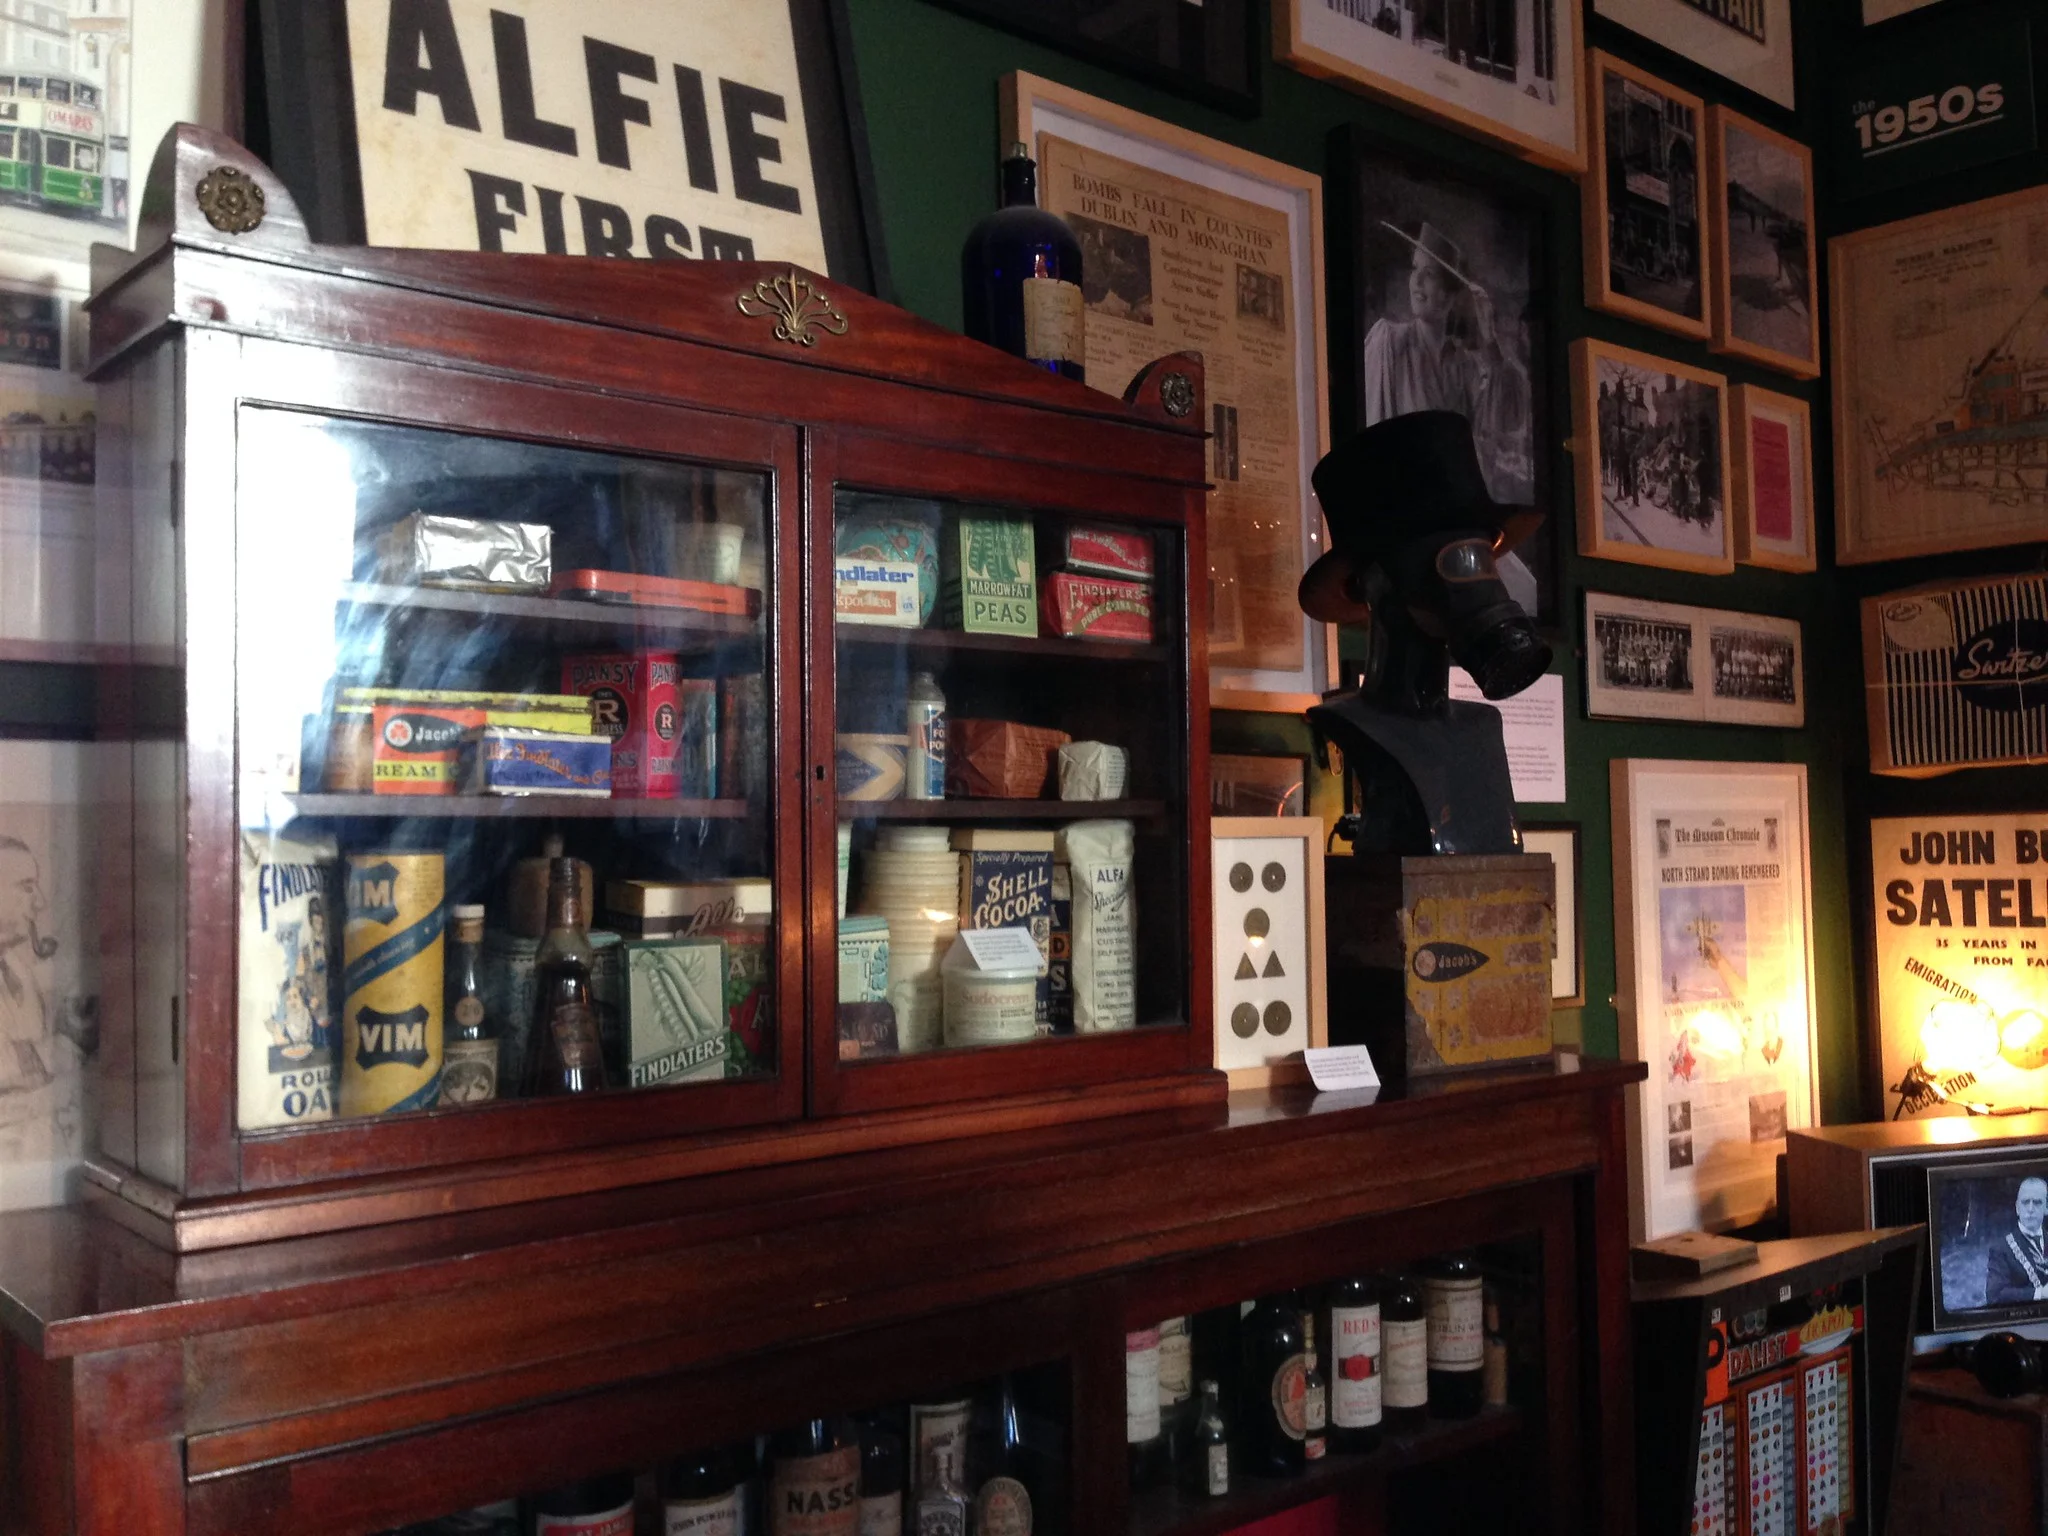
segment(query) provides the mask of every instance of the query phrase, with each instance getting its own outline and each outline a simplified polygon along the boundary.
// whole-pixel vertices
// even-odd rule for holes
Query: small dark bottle
[[[1292,1292],[1262,1299],[1243,1323],[1238,1429],[1247,1467],[1253,1472],[1268,1476],[1297,1476],[1305,1469],[1308,1404],[1301,1307]]]
[[[1448,1419],[1475,1417],[1482,1408],[1484,1355],[1483,1282],[1477,1263],[1468,1255],[1453,1254],[1434,1265],[1424,1281],[1427,1310],[1427,1355],[1429,1406],[1433,1416]]]
[[[1427,1415],[1429,1392],[1427,1310],[1420,1283],[1408,1275],[1390,1278],[1382,1293],[1382,1339],[1384,1372],[1383,1421],[1387,1433],[1409,1433],[1421,1427]]]
[[[857,1430],[851,1419],[820,1419],[803,1422],[771,1437],[768,1450],[767,1536],[859,1536],[863,1454]]]
[[[970,1435],[968,1461],[972,1527],[977,1536],[1031,1536],[1034,1526],[1033,1486],[1037,1473],[1024,1438],[1022,1421],[1013,1378],[1005,1374],[992,1397],[985,1395],[977,1406],[975,1430]]]
[[[902,1432],[880,1414],[863,1418],[860,1424],[861,1465],[859,1519],[860,1536],[902,1536],[905,1488],[905,1447]]]
[[[975,224],[962,248],[961,265],[965,334],[1076,381],[1085,381],[1085,309],[1081,286],[1083,257],[1072,229],[1058,216],[1037,206],[1036,168],[1025,145],[1015,143],[1001,166],[1002,205]]]
[[[448,1105],[487,1101],[499,1097],[499,1041],[482,999],[480,977],[485,911],[481,905],[456,905],[452,910],[444,993],[445,1018],[439,1104]]]
[[[521,1527],[526,1536],[634,1536],[634,1479],[630,1471],[592,1477],[551,1489],[521,1501]]]
[[[1205,1379],[1202,1383],[1197,1429],[1198,1453],[1194,1463],[1196,1487],[1208,1497],[1220,1497],[1230,1492],[1230,1447],[1227,1425],[1222,1413],[1218,1383]]]
[[[1360,1454],[1376,1449],[1382,1438],[1383,1405],[1381,1296],[1370,1280],[1355,1278],[1337,1282],[1327,1297],[1326,1379],[1330,1393],[1329,1449],[1340,1454]]]
[[[586,931],[577,861],[564,857],[550,861],[547,931],[536,956],[535,1020],[530,1045],[528,1096],[588,1093],[607,1088],[598,1017],[591,986],[593,953]]]
[[[673,1459],[661,1469],[660,1484],[665,1536],[743,1536],[745,1515],[744,1467],[749,1458],[731,1447],[715,1447]]]

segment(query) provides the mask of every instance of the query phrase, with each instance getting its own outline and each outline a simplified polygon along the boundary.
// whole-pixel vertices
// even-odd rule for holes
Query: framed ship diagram
[[[2048,539],[2048,230],[2048,188],[2037,188],[1839,237],[1830,244],[1838,560],[1843,564],[1916,557],[1940,551],[1989,548]]]

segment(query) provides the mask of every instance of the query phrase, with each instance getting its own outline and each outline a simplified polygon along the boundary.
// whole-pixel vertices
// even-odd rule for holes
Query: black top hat
[[[1452,411],[1425,411],[1390,417],[1357,433],[1320,459],[1311,478],[1329,529],[1330,548],[1310,566],[1299,584],[1298,603],[1310,617],[1327,622],[1360,622],[1371,613],[1353,581],[1365,568],[1414,538],[1462,530],[1491,536],[1497,553],[1514,547],[1541,521],[1534,509],[1502,506],[1491,499],[1480,466],[1468,418]]]

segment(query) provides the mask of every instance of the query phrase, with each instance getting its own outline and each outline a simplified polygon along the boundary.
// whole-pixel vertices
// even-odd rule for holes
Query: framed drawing
[[[1731,501],[1735,554],[1738,563],[1800,573],[1816,570],[1809,406],[1805,401],[1748,385],[1733,385],[1729,392],[1731,447]]]
[[[1450,4],[1417,4],[1412,0],[1273,0],[1275,59],[1427,116],[1549,168],[1576,175],[1585,169],[1581,7],[1547,0],[1455,0]]]
[[[1724,376],[1589,338],[1572,343],[1574,447],[1580,553],[1589,556],[1713,575],[1733,571],[1733,540],[1727,504],[1728,416]]]
[[[2037,382],[2048,363],[2048,243],[2040,233],[2048,214],[2048,186],[2035,188],[1840,237],[1829,241],[1837,562],[1849,564],[2033,542],[2048,536],[2048,395]]]
[[[1327,1045],[1324,932],[1323,824],[1320,818],[1217,818],[1212,821],[1216,1067],[1226,1072],[1234,1089],[1307,1079],[1302,1050]]]
[[[1702,100],[1600,50],[1589,54],[1590,167],[1581,181],[1586,303],[1594,307],[1704,341],[1711,333],[1708,300],[1710,267],[1701,173],[1705,120]]]
[[[89,803],[91,744],[14,740],[0,742],[0,1042],[0,1211],[62,1204],[89,1139],[85,1064],[98,1048],[97,934]]]
[[[1623,1053],[1649,1062],[1649,1079],[1628,1098],[1631,1139],[1632,1242],[1684,1230],[1738,1227],[1763,1217],[1775,1202],[1775,1162],[1788,1130],[1817,1123],[1807,775],[1804,765],[1618,759],[1610,764],[1620,1045]]]
[[[1595,0],[1595,11],[1702,67],[1791,110],[1795,105],[1792,15],[1793,0]]]
[[[250,0],[261,7],[272,166],[291,190],[318,241],[443,249],[543,251],[600,256],[787,260],[874,293],[887,287],[841,0],[764,0],[738,7],[707,0],[585,0],[571,7],[542,0]]]
[[[1589,591],[1585,595],[1586,710],[1589,718],[1651,719],[1798,728],[1804,725],[1803,638],[1799,621],[1772,616],[1645,601]]]
[[[1716,104],[1708,112],[1708,210],[1714,290],[1712,349],[1754,361],[1806,379],[1820,372],[1812,155],[1806,146]]]
[[[1211,443],[1209,518],[1211,702],[1217,707],[1298,712],[1317,702],[1336,672],[1336,629],[1307,619],[1295,600],[1300,576],[1324,548],[1322,523],[1308,475],[1328,445],[1320,178],[1020,72],[1003,79],[1003,136],[1032,146],[1040,163],[1040,203],[1073,224],[1084,252],[1088,383],[1119,396],[1137,369],[1164,353],[1190,347],[1207,356]],[[1196,246],[1182,229],[1222,230]],[[1128,213],[1121,221],[1103,217],[1113,201]]]
[[[1208,0],[1196,7],[1182,0],[1068,0],[1053,6],[1039,0],[939,0],[948,8],[1049,44],[1070,54],[1250,118],[1260,107],[1260,72],[1264,51],[1253,0]]]
[[[1333,286],[1334,331],[1344,351],[1333,370],[1333,417],[1348,427],[1368,427],[1387,417],[1422,410],[1450,409],[1470,419],[1489,493],[1497,503],[1548,512],[1552,474],[1546,301],[1549,285],[1546,201],[1508,183],[1488,181],[1422,158],[1388,150],[1353,126],[1330,134],[1330,190],[1333,259],[1342,279]],[[1509,590],[1545,625],[1557,623],[1555,530],[1546,526],[1498,562]]]
[[[1549,854],[1555,871],[1555,951],[1553,955],[1551,994],[1553,1008],[1576,1008],[1585,1006],[1584,943],[1580,917],[1582,886],[1580,878],[1581,828],[1576,822],[1522,824],[1523,852]]]

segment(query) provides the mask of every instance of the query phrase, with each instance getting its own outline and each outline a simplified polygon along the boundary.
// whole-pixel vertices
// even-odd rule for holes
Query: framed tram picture
[[[716,258],[788,261],[874,293],[887,287],[841,0],[668,0],[582,0],[572,7],[553,0],[254,0],[262,10],[273,168],[292,191],[316,240],[347,244],[671,259]]]
[[[2048,532],[2048,288],[2048,187],[2035,188],[1841,236],[1829,241],[1837,561],[1850,564],[2037,542]]]
[[[1706,127],[1703,101],[1611,55],[1594,49],[1589,56],[1590,167],[1581,181],[1586,302],[1593,307],[1698,339],[1709,338],[1710,258],[1701,171]]]

